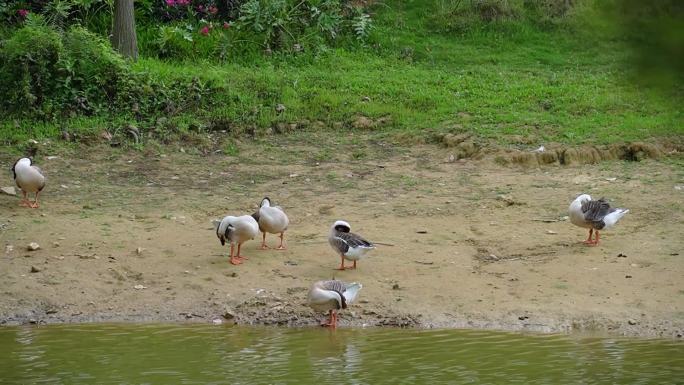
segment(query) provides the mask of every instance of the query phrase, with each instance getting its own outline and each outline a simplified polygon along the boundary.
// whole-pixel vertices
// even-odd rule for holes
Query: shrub
[[[50,28],[43,26],[30,26],[17,30],[0,48],[0,88],[4,94],[0,101],[1,105],[5,110],[14,110],[25,113],[51,114],[58,106],[54,105],[60,89],[58,80],[62,75],[62,59],[65,53],[60,35]]]
[[[65,116],[97,114],[109,112],[126,112],[140,116],[162,112],[168,114],[196,108],[206,101],[204,97],[209,93],[208,88],[196,79],[183,78],[166,82],[151,77],[145,73],[133,72],[126,61],[114,51],[106,40],[80,27],[73,27],[62,34],[45,25],[30,25],[17,30],[0,48],[0,90],[5,95],[0,95],[0,109],[11,114],[48,119]]]
[[[3,108],[11,112],[49,117],[65,112],[70,113],[92,113],[108,107],[116,98],[120,88],[121,79],[130,76],[126,63],[102,38],[80,27],[74,27],[62,34],[47,26],[31,25],[17,30],[4,44],[0,50],[0,57],[2,58],[0,83],[7,94],[3,99]]]
[[[62,78],[58,80],[63,88],[64,103],[73,110],[88,113],[105,109],[117,100],[117,93],[122,91],[121,86],[122,80],[130,77],[130,72],[123,58],[110,47],[109,43],[102,38],[80,27],[72,27],[63,37],[65,56],[61,62]]]

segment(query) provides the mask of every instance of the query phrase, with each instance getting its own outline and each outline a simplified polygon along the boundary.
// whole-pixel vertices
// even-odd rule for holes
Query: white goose
[[[227,240],[230,244],[230,263],[236,265],[242,263],[242,260],[248,258],[240,254],[241,244],[257,236],[259,229],[257,222],[251,215],[244,215],[239,217],[231,216],[225,216],[217,226],[216,234],[223,246]],[[234,245],[237,244],[237,254],[234,256]]]
[[[265,241],[266,233],[276,234],[280,234],[280,245],[276,248],[279,250],[285,250],[285,246],[283,244],[284,233],[287,229],[289,224],[289,219],[280,206],[271,206],[270,198],[266,197],[261,201],[260,208],[252,215],[258,223],[259,229],[263,234],[261,248],[262,249],[269,249]]]
[[[327,326],[335,328],[337,324],[337,310],[346,309],[348,305],[354,301],[362,287],[361,283],[353,283],[349,284],[335,279],[331,280],[319,281],[313,284],[308,294],[308,305],[316,311],[329,312],[329,318],[328,323],[323,323],[322,326]]]
[[[45,186],[45,178],[40,169],[32,164],[32,160],[29,158],[21,158],[15,162],[12,168],[13,175],[16,185],[22,190],[23,198],[20,205],[33,208],[39,208],[38,198],[39,194]],[[32,204],[28,199],[26,194],[31,192],[35,194],[35,200]]]
[[[376,247],[370,242],[358,235],[350,232],[351,227],[346,221],[338,220],[332,226],[328,239],[331,246],[341,257],[341,264],[338,270],[346,270],[344,263],[345,259],[353,261],[353,269],[356,269],[356,262],[362,258],[369,251]]]
[[[611,208],[608,202],[602,198],[598,200],[592,200],[591,196],[587,194],[582,194],[575,199],[569,206],[569,217],[571,222],[577,226],[590,229],[588,239],[583,243],[591,245],[599,245],[599,230],[606,230],[614,226],[629,210],[620,208]],[[592,240],[592,234],[595,230],[595,240]]]

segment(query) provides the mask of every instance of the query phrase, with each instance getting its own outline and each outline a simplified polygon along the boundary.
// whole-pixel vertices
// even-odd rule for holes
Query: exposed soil
[[[398,147],[354,133],[335,139],[326,134],[293,134],[238,145],[239,155],[195,155],[166,149],[137,152],[100,147],[48,159],[46,152],[36,160],[49,177],[39,210],[18,207],[18,198],[0,194],[0,289],[0,324],[120,321],[228,321],[243,324],[315,325],[324,318],[304,305],[308,288],[315,280],[335,278],[364,283],[359,300],[340,314],[341,326],[371,326],[468,327],[551,332],[594,331],[627,335],[681,337],[684,332],[684,169],[678,159],[600,162],[596,164],[534,167],[502,166],[491,160],[455,160],[453,149],[427,145]],[[291,218],[286,251],[258,250],[259,240],[246,243],[243,251],[250,258],[241,266],[230,265],[210,222],[227,214],[251,213],[264,195],[283,207]],[[631,210],[614,229],[602,233],[602,245],[592,248],[581,243],[587,233],[566,221],[568,203],[583,191]],[[370,240],[394,245],[380,246],[354,270],[334,271],[340,262],[325,240],[330,226],[336,218],[350,221],[352,229]],[[9,168],[14,159],[0,154],[3,169]],[[26,250],[31,241],[41,245],[37,251]],[[277,238],[269,235],[266,242],[275,247]]]

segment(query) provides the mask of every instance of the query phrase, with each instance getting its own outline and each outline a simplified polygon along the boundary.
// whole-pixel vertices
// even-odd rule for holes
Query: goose
[[[337,321],[337,310],[346,309],[348,305],[354,301],[362,287],[362,283],[355,283],[348,284],[342,281],[334,280],[328,280],[318,281],[313,284],[308,294],[308,305],[316,311],[329,312],[329,319],[327,323],[322,323],[321,326],[328,326],[336,329]]]
[[[344,265],[345,259],[353,261],[353,267],[348,267],[351,268],[356,269],[356,262],[362,258],[368,251],[374,249],[374,245],[360,236],[350,232],[351,228],[348,222],[341,220],[336,220],[331,229],[328,240],[331,247],[341,256],[341,264],[338,270],[344,270],[346,269]]]
[[[289,224],[288,216],[284,212],[280,206],[271,206],[270,198],[266,197],[261,200],[259,209],[251,216],[258,222],[259,230],[263,233],[261,248],[262,250],[269,249],[265,241],[266,233],[276,234],[280,233],[280,245],[275,249],[280,250],[284,250],[286,249],[283,243],[284,233],[287,229]]]
[[[257,236],[259,229],[257,222],[251,215],[244,215],[240,216],[225,216],[218,225],[216,231],[217,236],[223,246],[227,240],[230,244],[230,258],[229,262],[234,265],[240,264],[245,257],[240,254],[241,245],[245,242],[252,239]],[[234,246],[237,242],[237,254],[234,256]]]
[[[20,205],[32,208],[38,208],[39,204],[38,200],[39,194],[45,186],[45,178],[41,169],[35,166],[30,158],[21,158],[15,162],[12,168],[13,175],[16,185],[22,190],[23,198]],[[27,194],[31,192],[35,193],[35,200],[32,204],[28,199]]]
[[[599,230],[606,230],[614,226],[629,210],[620,208],[611,208],[608,202],[602,198],[598,200],[592,200],[591,196],[587,194],[582,194],[575,199],[569,206],[569,217],[572,224],[589,229],[589,236],[583,243],[594,246],[599,244]],[[592,234],[595,230],[595,239],[592,241]]]

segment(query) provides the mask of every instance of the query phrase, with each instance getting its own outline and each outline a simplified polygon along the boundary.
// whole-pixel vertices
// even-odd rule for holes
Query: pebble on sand
[[[27,246],[27,250],[31,251],[35,251],[39,249],[41,249],[40,248],[39,244],[35,242],[32,242]]]
[[[18,193],[16,193],[16,189],[13,187],[1,187],[0,190],[1,191],[5,194],[14,196]]]

